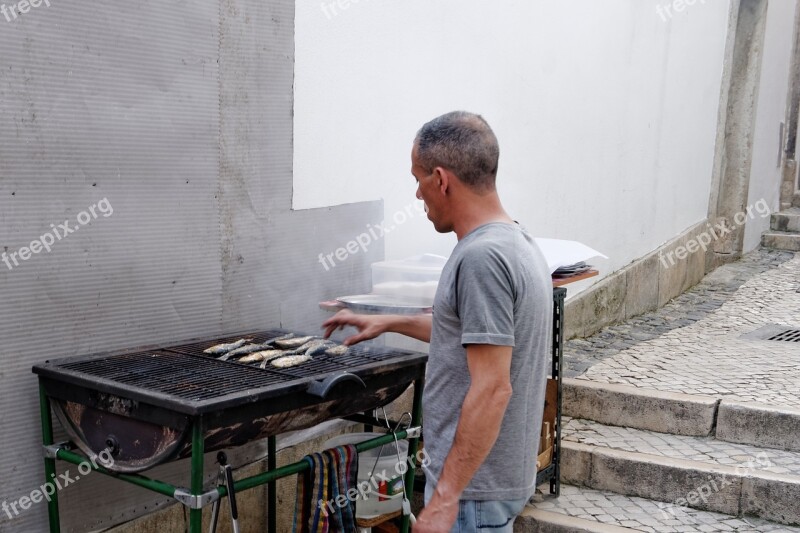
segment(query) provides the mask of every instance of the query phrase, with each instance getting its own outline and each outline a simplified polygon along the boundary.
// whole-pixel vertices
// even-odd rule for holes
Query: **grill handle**
[[[309,384],[307,389],[307,393],[317,396],[321,398],[326,398],[332,389],[338,385],[345,382],[353,382],[359,384],[362,388],[366,388],[366,384],[359,376],[343,371],[338,373],[332,374],[327,377],[323,380],[314,381]]]

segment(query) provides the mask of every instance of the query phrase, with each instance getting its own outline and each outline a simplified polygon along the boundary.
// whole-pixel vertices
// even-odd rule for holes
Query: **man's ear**
[[[437,189],[444,195],[446,195],[448,191],[450,185],[450,181],[452,177],[449,172],[445,169],[441,167],[437,167],[434,172],[435,176]]]

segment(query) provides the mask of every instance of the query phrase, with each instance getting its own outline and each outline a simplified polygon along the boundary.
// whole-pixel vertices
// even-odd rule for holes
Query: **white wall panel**
[[[476,0],[361,0],[333,13],[332,1],[297,3],[294,207],[314,207],[383,198],[387,222],[414,198],[409,156],[413,135],[427,119],[460,107],[483,114],[494,128],[501,143],[499,187],[507,209],[538,236],[581,240],[605,252],[612,260],[598,263],[609,273],[646,253],[706,217],[728,13],[728,1],[698,2],[671,16],[657,14],[657,0],[596,0],[483,2]],[[449,253],[456,239],[436,235],[424,216],[400,225],[385,239],[388,259],[424,252]]]

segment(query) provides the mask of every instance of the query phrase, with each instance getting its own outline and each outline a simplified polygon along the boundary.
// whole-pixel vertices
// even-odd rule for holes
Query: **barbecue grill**
[[[222,339],[188,341],[175,346],[132,350],[48,361],[32,369],[39,376],[47,478],[55,471],[55,458],[78,464],[86,460],[67,444],[53,445],[51,408],[75,444],[89,458],[110,453],[114,463],[98,466],[98,470],[177,499],[190,508],[190,531],[199,533],[201,508],[226,495],[231,487],[217,487],[204,493],[202,453],[238,446],[257,439],[269,437],[268,472],[233,484],[234,491],[268,483],[270,531],[275,532],[275,479],[303,470],[301,465],[275,470],[275,436],[280,433],[310,427],[329,419],[348,417],[383,406],[400,396],[411,383],[415,383],[413,429],[396,433],[398,438],[411,437],[409,455],[415,455],[421,412],[420,402],[427,354],[363,345],[351,347],[345,355],[319,355],[309,362],[290,368],[260,368],[231,360],[225,362],[202,352],[211,345],[247,337],[259,343],[287,332],[270,331],[229,336]],[[191,488],[184,489],[149,479],[137,473],[162,463],[191,455]],[[51,531],[60,531],[56,497],[50,504]],[[414,471],[410,468],[407,487],[410,493]]]

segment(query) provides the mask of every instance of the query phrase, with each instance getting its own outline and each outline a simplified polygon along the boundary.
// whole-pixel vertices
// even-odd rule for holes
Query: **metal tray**
[[[374,294],[367,294],[363,295],[343,296],[335,299],[346,307],[354,311],[378,314],[411,314],[428,313],[432,312],[432,303],[429,299],[423,298],[405,297]]]

